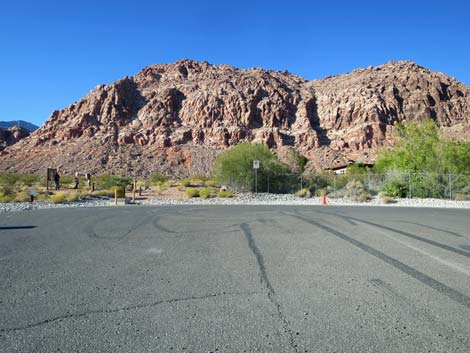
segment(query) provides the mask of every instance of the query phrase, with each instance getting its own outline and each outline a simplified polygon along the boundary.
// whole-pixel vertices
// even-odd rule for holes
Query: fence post
[[[300,189],[304,188],[303,187],[303,176],[301,173],[300,178]]]
[[[336,180],[337,176],[338,175],[334,174],[333,192],[335,195],[336,191]]]
[[[411,181],[411,173],[408,173],[408,177],[409,189],[409,198],[412,198],[412,194]]]
[[[368,176],[368,190],[370,193],[371,187],[371,176],[369,171]]]
[[[449,191],[449,198],[450,200],[454,199],[452,197],[452,175],[450,172],[448,175]]]

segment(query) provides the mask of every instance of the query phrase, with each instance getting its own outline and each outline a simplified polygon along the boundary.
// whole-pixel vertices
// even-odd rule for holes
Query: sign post
[[[257,175],[260,163],[260,161],[258,160],[253,160],[253,168],[255,172],[255,194],[257,194]]]
[[[57,169],[53,168],[47,168],[46,183],[46,194],[49,189],[49,181],[54,181],[55,177],[56,172],[57,174]]]

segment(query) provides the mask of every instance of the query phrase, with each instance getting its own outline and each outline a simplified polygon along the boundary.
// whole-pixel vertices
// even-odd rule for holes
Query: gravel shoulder
[[[247,193],[242,194],[238,194],[231,198],[212,198],[208,199],[194,198],[173,198],[153,197],[140,200],[136,203],[143,205],[161,206],[182,205],[299,205],[322,205],[322,197],[314,197],[306,199],[288,194],[285,195],[261,193],[257,194]],[[459,208],[470,209],[470,201],[461,201],[437,199],[396,199],[393,203],[385,204],[381,203],[378,197],[374,197],[373,199],[367,202],[358,202],[345,198],[327,198],[327,204],[337,206],[369,206],[392,207],[421,207],[444,208]],[[0,204],[0,212],[24,211],[40,209],[87,207],[100,207],[113,206],[115,202],[111,199],[103,198],[98,199],[84,200],[61,204],[56,204],[40,202],[28,203],[29,202],[17,203],[8,203]]]

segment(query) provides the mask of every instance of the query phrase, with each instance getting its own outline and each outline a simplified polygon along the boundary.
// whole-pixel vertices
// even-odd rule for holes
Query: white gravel
[[[261,193],[257,194],[246,193],[244,194],[237,194],[232,198],[217,198],[203,199],[199,198],[181,199],[155,198],[140,202],[144,205],[164,206],[173,205],[321,205],[322,201],[322,197],[315,197],[307,199],[301,198],[294,195],[285,195]],[[381,204],[379,199],[375,196],[371,201],[363,203],[353,201],[349,199],[341,198],[335,199],[331,198],[327,198],[327,205],[369,206],[394,207],[417,207],[452,208],[466,208],[470,209],[470,201],[457,201],[438,199],[397,199],[394,203],[388,204]],[[112,206],[115,201],[105,198],[98,198],[100,199],[84,200],[71,203],[55,204],[40,202],[29,203],[25,202],[21,203],[6,203],[0,204],[0,212],[23,211],[39,209],[65,208],[68,207],[95,207]]]
[[[220,198],[202,199],[198,198],[182,199],[178,199],[156,198],[143,202],[143,204],[152,205],[222,205],[322,205],[322,197],[314,197],[307,199],[301,198],[294,195],[288,194],[283,195],[262,193],[256,194],[246,193],[236,195],[232,198]],[[381,203],[378,197],[374,197],[371,201],[362,203],[353,201],[346,198],[327,198],[327,205],[343,205],[366,206],[401,207],[429,207],[452,208],[470,208],[470,201],[459,201],[436,199],[397,199],[394,203],[386,204]]]

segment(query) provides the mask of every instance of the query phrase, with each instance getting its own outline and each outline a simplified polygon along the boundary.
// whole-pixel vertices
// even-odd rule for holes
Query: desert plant
[[[186,188],[185,193],[186,197],[191,198],[195,197],[199,197],[199,190],[194,188],[188,188],[190,187]]]
[[[211,194],[211,190],[208,188],[203,188],[199,190],[199,196],[203,199],[205,199],[210,198]]]
[[[209,187],[217,187],[220,185],[214,180],[209,179],[204,182],[204,186]]]
[[[191,184],[191,180],[189,179],[184,179],[182,180],[181,181],[181,185],[185,187],[189,187],[193,184]]]
[[[217,156],[214,168],[214,176],[220,185],[229,185],[240,190],[254,190],[255,182],[255,174],[253,170],[253,160],[260,160],[260,167],[257,173],[258,187],[258,191],[267,191],[268,182],[268,174],[269,176],[270,192],[284,192],[291,191],[292,187],[288,182],[292,179],[285,176],[290,172],[289,168],[276,157],[266,145],[258,144],[242,143],[225,151]]]
[[[31,200],[31,196],[26,192],[23,191],[21,192],[16,193],[14,200],[16,202],[29,202]]]
[[[311,193],[309,189],[307,188],[302,188],[296,192],[296,196],[304,198],[309,198],[311,197]]]
[[[64,203],[66,200],[66,193],[62,192],[57,192],[49,197],[50,202],[54,204]]]
[[[388,193],[383,192],[379,192],[378,196],[381,203],[384,204],[388,204],[395,203],[395,200],[391,197],[386,194]]]
[[[101,175],[96,178],[97,182],[101,189],[112,189],[113,187],[117,187],[124,188],[131,183],[131,182],[130,178],[114,176],[112,175]]]
[[[217,197],[222,198],[229,198],[233,196],[233,193],[229,190],[222,190],[217,192]]]
[[[324,196],[328,194],[328,190],[324,188],[320,189],[316,189],[315,192],[315,196]]]
[[[167,182],[169,178],[162,174],[159,173],[151,175],[150,179],[150,183],[151,185],[160,186],[166,182]]]
[[[370,201],[372,197],[371,194],[366,191],[362,191],[359,195],[357,199],[357,201],[361,202],[365,202]]]
[[[0,203],[9,203],[14,202],[15,198],[15,196],[11,194],[6,194],[0,193]]]

